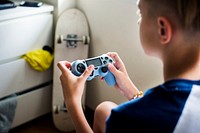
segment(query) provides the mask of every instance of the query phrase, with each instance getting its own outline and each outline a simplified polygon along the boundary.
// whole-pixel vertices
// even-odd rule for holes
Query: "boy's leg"
[[[110,114],[112,109],[118,106],[116,105],[118,104],[116,104],[112,102],[104,102],[100,104],[99,104],[96,109],[95,112],[94,116],[94,120],[93,127],[94,133],[104,133],[105,131],[106,124],[105,122],[107,118]]]

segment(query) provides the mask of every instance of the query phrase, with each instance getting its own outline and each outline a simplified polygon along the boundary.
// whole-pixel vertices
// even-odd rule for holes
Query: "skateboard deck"
[[[77,9],[69,9],[64,11],[58,19],[56,26],[55,34],[54,53],[55,56],[54,59],[53,82],[52,107],[53,118],[54,124],[59,130],[67,132],[69,131],[73,131],[74,130],[74,126],[69,114],[67,111],[67,108],[64,103],[64,99],[63,95],[62,88],[60,81],[60,77],[61,73],[57,66],[58,61],[66,60],[71,62],[78,59],[85,59],[88,57],[89,43],[89,31],[88,24],[86,18],[82,12]],[[85,91],[83,95],[82,102],[83,108],[85,108]]]

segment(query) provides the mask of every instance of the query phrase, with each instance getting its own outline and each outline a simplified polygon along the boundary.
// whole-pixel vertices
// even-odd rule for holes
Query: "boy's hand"
[[[94,66],[92,65],[87,68],[82,75],[78,77],[73,74],[70,70],[71,70],[71,63],[67,61],[60,61],[57,65],[59,69],[60,69],[62,73],[60,77],[61,82],[63,90],[63,94],[65,99],[65,102],[75,102],[73,101],[81,102],[81,98],[84,90],[84,87],[86,80],[90,74],[91,74],[94,68]]]
[[[139,93],[139,91],[132,82],[129,77],[126,69],[124,64],[116,52],[110,52],[106,54],[109,56],[115,61],[114,66],[111,64],[108,65],[108,68],[113,75],[114,75],[116,79],[116,83],[115,88],[126,97],[128,97],[126,98],[130,100],[134,97],[133,96]]]

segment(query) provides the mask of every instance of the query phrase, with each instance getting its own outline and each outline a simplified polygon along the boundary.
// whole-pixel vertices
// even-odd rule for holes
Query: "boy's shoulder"
[[[132,100],[124,103],[120,105],[116,108],[112,110],[111,115],[108,120],[108,123],[113,124],[113,123],[118,124],[117,118],[118,119],[120,119],[121,127],[115,128],[119,130],[125,128],[125,127],[130,129],[132,128],[137,129],[138,126],[145,125],[143,129],[139,129],[136,131],[145,131],[143,132],[149,131],[162,132],[164,128],[165,130],[166,128],[166,132],[173,132],[179,120],[182,116],[182,112],[186,112],[184,111],[187,110],[186,106],[189,102],[192,106],[195,103],[189,99],[193,97],[195,93],[198,97],[197,101],[199,101],[200,103],[200,81],[194,81],[178,79],[179,80],[174,80],[168,81],[153,88],[149,89],[145,92],[143,97]]]

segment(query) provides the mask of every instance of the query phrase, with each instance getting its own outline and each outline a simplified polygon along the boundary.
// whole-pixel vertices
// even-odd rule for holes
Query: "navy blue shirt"
[[[108,118],[106,122],[106,132],[109,133],[152,133],[150,132],[157,133],[162,133],[181,132],[179,133],[196,131],[200,132],[200,124],[195,126],[195,123],[200,123],[200,107],[200,81],[196,81],[184,80],[180,79],[178,80],[174,80],[168,81],[154,88],[147,90],[142,98],[138,98],[124,103],[115,108],[111,111],[111,115]]]

